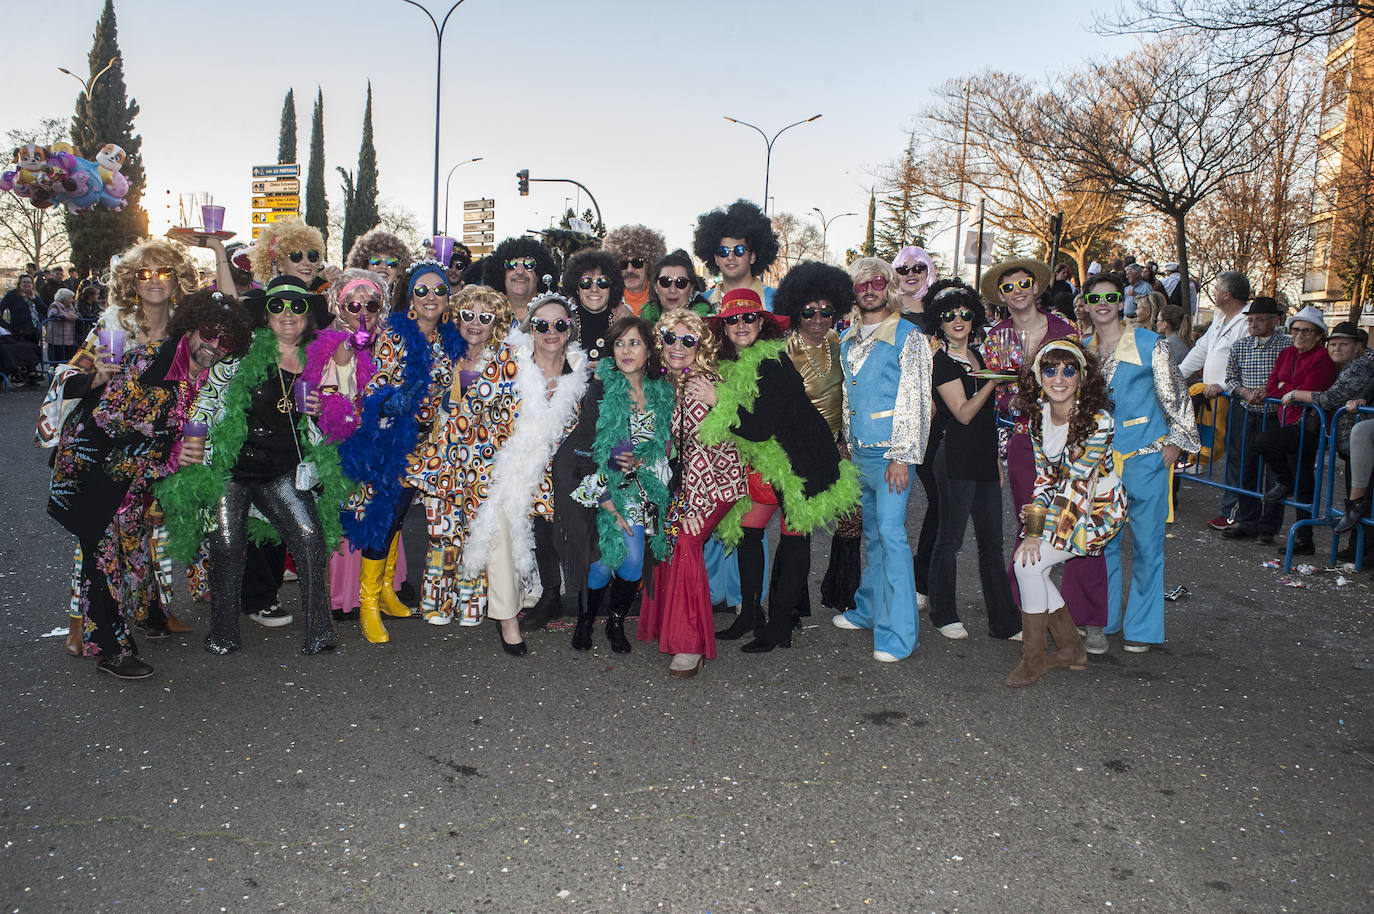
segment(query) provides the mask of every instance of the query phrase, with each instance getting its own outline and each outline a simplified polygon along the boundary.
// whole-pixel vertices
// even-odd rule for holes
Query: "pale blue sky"
[[[939,82],[990,66],[1032,75],[1130,47],[1126,39],[1103,40],[1090,32],[1093,11],[1109,8],[1103,2],[913,4],[910,0],[686,2],[464,0],[445,33],[443,171],[461,159],[485,157],[453,174],[451,227],[457,235],[463,198],[494,197],[497,211],[496,238],[547,225],[575,188],[536,183],[526,199],[516,194],[514,171],[528,167],[534,177],[576,177],[595,192],[608,226],[640,221],[663,230],[671,246],[688,246],[697,214],[740,197],[760,198],[764,179],[764,143],[756,132],[724,121],[724,114],[752,122],[769,131],[820,112],[822,119],[790,130],[774,146],[771,189],[777,211],[864,212],[875,169],[900,154],[908,130]],[[129,93],[138,100],[153,229],[163,226],[164,191],[208,190],[228,209],[226,228],[248,234],[251,165],[275,161],[281,100],[288,87],[296,89],[301,163],[306,159],[314,88],[323,87],[330,202],[339,205],[337,165],[355,169],[366,81],[371,78],[382,197],[413,210],[428,227],[433,173],[434,37],[424,14],[399,0],[206,3],[199,0],[115,0]],[[30,38],[6,43],[12,86],[0,118],[2,128],[30,126],[43,116],[70,116],[78,86],[56,67],[82,72],[102,0],[50,0]],[[858,242],[863,218],[843,218],[829,228],[832,252]],[[953,247],[948,232],[936,248]]]

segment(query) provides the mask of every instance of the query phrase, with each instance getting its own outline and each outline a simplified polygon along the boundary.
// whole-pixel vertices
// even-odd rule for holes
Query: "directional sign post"
[[[463,207],[465,211],[472,210],[482,210],[494,208],[494,199],[480,199],[478,200],[472,200],[464,201]]]
[[[252,177],[256,179],[269,178],[298,178],[300,173],[300,165],[294,164],[277,164],[252,167]]]
[[[252,224],[266,224],[279,222],[296,221],[301,220],[301,214],[294,210],[270,210],[266,211],[253,211],[252,216]]]
[[[254,239],[258,238],[266,225],[300,219],[300,167],[297,163],[256,166],[252,167],[252,219]]]
[[[300,194],[300,180],[292,179],[252,181],[252,194]]]

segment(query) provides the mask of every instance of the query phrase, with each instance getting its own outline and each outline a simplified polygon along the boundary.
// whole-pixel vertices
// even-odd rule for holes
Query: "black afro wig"
[[[801,310],[807,304],[823,300],[829,302],[839,316],[844,315],[854,306],[856,299],[848,272],[838,267],[815,261],[807,261],[798,264],[785,275],[779,284],[773,302],[775,313],[788,317],[792,327],[796,327],[801,318]]]
[[[505,294],[505,270],[504,265],[507,260],[523,257],[532,257],[536,262],[535,272],[537,281],[537,288],[540,293],[549,291],[550,285],[544,281],[544,276],[555,277],[557,273],[552,255],[544,245],[535,239],[527,237],[511,237],[502,241],[485,260],[483,267],[483,277],[487,286]]]
[[[741,199],[723,210],[717,209],[700,216],[693,240],[693,251],[714,275],[718,271],[715,265],[715,253],[723,237],[743,238],[756,258],[751,268],[753,276],[759,276],[769,269],[776,259],[779,251],[778,238],[771,225],[771,220],[754,203]]]

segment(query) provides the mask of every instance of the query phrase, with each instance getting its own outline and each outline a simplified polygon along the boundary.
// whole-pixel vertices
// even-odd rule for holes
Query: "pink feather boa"
[[[336,443],[349,437],[358,428],[360,416],[357,404],[351,398],[339,393],[328,393],[321,396],[321,410],[317,424],[328,442]],[[345,343],[351,335],[349,331],[329,329],[319,332],[307,348],[303,379],[318,387],[325,368],[340,345]],[[357,390],[361,392],[375,373],[375,363],[369,349],[354,352]]]

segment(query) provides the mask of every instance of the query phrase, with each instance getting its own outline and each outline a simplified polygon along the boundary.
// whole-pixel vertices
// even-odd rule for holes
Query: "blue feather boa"
[[[360,428],[339,447],[343,469],[349,477],[372,487],[372,496],[358,513],[344,512],[343,521],[348,540],[360,549],[379,549],[385,547],[403,487],[402,478],[408,458],[417,445],[420,433],[417,412],[430,388],[434,357],[430,345],[411,316],[392,312],[387,327],[401,338],[403,358],[402,381],[380,386],[362,400]],[[454,322],[444,321],[439,326],[441,345],[444,352],[455,365],[466,354],[467,344]],[[383,406],[399,391],[404,395],[404,406],[397,414],[388,416]]]

